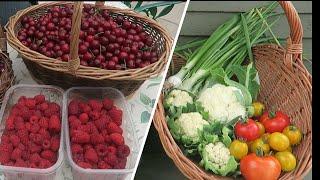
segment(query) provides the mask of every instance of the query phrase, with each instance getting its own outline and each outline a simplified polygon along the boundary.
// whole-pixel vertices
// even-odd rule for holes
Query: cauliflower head
[[[201,103],[204,108],[209,114],[209,118],[212,120],[218,120],[224,122],[228,122],[237,117],[240,116],[244,117],[246,113],[246,108],[242,101],[243,97],[241,90],[235,87],[231,86],[227,86],[220,84],[216,84],[210,88],[205,89],[199,96],[198,100],[197,101]]]
[[[178,119],[175,122],[178,128],[178,134],[182,135],[181,136],[181,140],[185,142],[184,143],[188,144],[193,143],[198,143],[200,139],[199,134],[200,133],[197,133],[202,131],[204,126],[210,124],[205,120],[204,120],[201,114],[197,112],[191,112],[189,113],[182,113]]]
[[[230,155],[230,151],[229,150],[222,142],[219,141],[214,143],[210,143],[204,146],[202,150],[202,159],[200,163],[201,165],[205,167],[206,170],[210,170],[219,175],[226,176],[228,173],[233,172],[237,169],[237,163],[234,157]]]
[[[178,107],[183,106],[187,106],[188,103],[192,104],[193,103],[193,99],[189,94],[188,92],[180,90],[174,89],[169,94],[166,100],[166,102],[168,105],[172,105]]]

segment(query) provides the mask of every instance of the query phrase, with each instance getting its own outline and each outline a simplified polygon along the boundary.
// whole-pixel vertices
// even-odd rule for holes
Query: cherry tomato
[[[250,153],[250,154],[242,158],[240,162],[240,169],[241,173],[244,177],[247,180],[276,180],[279,178],[281,171],[281,167],[280,163],[275,157],[271,156],[264,156],[262,157],[258,156],[254,153]]]
[[[290,120],[288,116],[280,111],[278,111],[275,113],[270,112],[272,113],[265,112],[261,117],[259,121],[264,125],[266,132],[270,133],[277,132],[282,132],[284,128],[285,128],[290,124]]]
[[[234,140],[231,144],[229,148],[230,154],[235,157],[235,158],[239,160],[246,155],[247,155],[248,151],[248,145],[244,142],[238,140]]]
[[[238,121],[235,126],[235,134],[239,139],[247,141],[252,141],[258,138],[259,136],[259,128],[255,121],[251,119],[247,119],[247,121],[245,122]]]
[[[300,130],[295,126],[292,125],[287,127],[283,130],[283,134],[287,136],[289,139],[291,145],[298,145],[300,142],[302,138],[302,134]]]
[[[262,123],[258,122],[255,123],[258,125],[259,129],[259,134],[260,138],[265,132],[265,129]]]
[[[252,104],[254,108],[254,112],[253,116],[256,117],[260,117],[263,113],[265,109],[264,103],[263,105],[261,102],[253,102]]]
[[[288,137],[283,134],[278,132],[275,132],[271,134],[269,138],[269,144],[271,148],[277,151],[284,151],[290,146],[290,142],[288,138]]]
[[[256,153],[258,149],[259,149],[263,150],[264,154],[269,154],[270,150],[270,147],[268,143],[265,139],[261,138],[257,138],[259,139],[254,140],[252,144],[250,146],[250,152],[255,153]]]
[[[276,159],[277,158],[281,165],[281,169],[286,172],[294,170],[296,166],[296,158],[291,152],[285,151],[283,152],[277,152],[275,155]]]

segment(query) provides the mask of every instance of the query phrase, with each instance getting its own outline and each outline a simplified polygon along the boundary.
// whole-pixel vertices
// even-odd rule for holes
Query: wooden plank
[[[304,51],[303,53],[305,56],[306,57],[311,60],[312,58],[312,39],[310,38],[304,38],[303,41],[303,47]],[[177,45],[180,45],[193,40],[198,39],[203,39],[208,37],[206,36],[182,36],[180,35],[178,40]]]
[[[220,25],[222,24],[232,17],[238,13],[228,13],[206,12],[188,12],[186,15],[181,31],[180,35],[203,35],[201,36],[209,35]],[[288,36],[289,32],[289,28],[286,17],[283,15],[278,22],[274,25],[272,29],[276,35],[282,38],[284,38]],[[304,37],[309,38],[313,37],[312,36],[312,14],[301,14],[300,17],[303,25],[304,31]]]
[[[214,1],[210,2],[206,1],[201,1],[195,2],[197,1],[191,1],[188,8],[188,11],[209,11],[230,12],[243,12],[255,7],[259,7],[268,4],[268,1],[258,1],[260,2],[254,1],[240,1],[242,2],[236,1]],[[312,13],[312,1],[293,1],[293,3],[298,12],[303,13]],[[275,11],[282,12],[282,10],[280,7]]]

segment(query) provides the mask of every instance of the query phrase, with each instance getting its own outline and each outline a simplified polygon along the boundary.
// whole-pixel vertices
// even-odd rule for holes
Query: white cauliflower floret
[[[188,102],[189,104],[193,103],[193,99],[187,92],[180,90],[172,90],[169,94],[167,100],[166,100],[168,104],[178,107],[182,106],[186,106]]]
[[[230,157],[230,152],[228,148],[221,142],[218,142],[214,144],[212,143],[208,143],[210,144],[206,145],[204,149],[208,155],[208,160],[213,163],[219,166],[219,169],[227,164]]]
[[[178,119],[174,122],[180,127],[179,130],[180,131],[179,133],[184,135],[188,137],[188,139],[189,139],[196,143],[197,142],[199,141],[198,130],[202,131],[204,126],[210,124],[205,120],[203,119],[200,113],[196,112],[192,112],[190,113],[182,113]]]
[[[227,122],[239,116],[240,116],[244,117],[246,113],[246,109],[244,105],[240,102],[236,94],[240,95],[242,99],[244,97],[243,96],[241,92],[242,91],[237,88],[232,86],[226,86],[221,84],[217,84],[212,87],[205,90],[199,95],[199,97],[197,101],[201,102],[201,103],[205,110],[209,112],[209,118],[212,120],[217,120]]]

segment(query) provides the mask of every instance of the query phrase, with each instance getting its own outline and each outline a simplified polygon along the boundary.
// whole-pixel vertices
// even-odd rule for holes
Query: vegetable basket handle
[[[80,65],[80,60],[78,52],[79,38],[80,31],[81,27],[81,19],[82,15],[83,3],[82,1],[76,1],[74,4],[74,11],[72,16],[72,20],[70,48],[70,58],[68,62],[68,70],[74,74],[79,67]],[[95,6],[102,6],[104,5],[104,1],[96,1]]]
[[[280,4],[284,11],[287,18],[290,29],[290,35],[287,41],[286,53],[284,62],[288,67],[292,67],[292,62],[300,61],[301,64],[302,62],[302,47],[303,29],[301,21],[299,16],[291,1],[278,1],[279,5]]]

